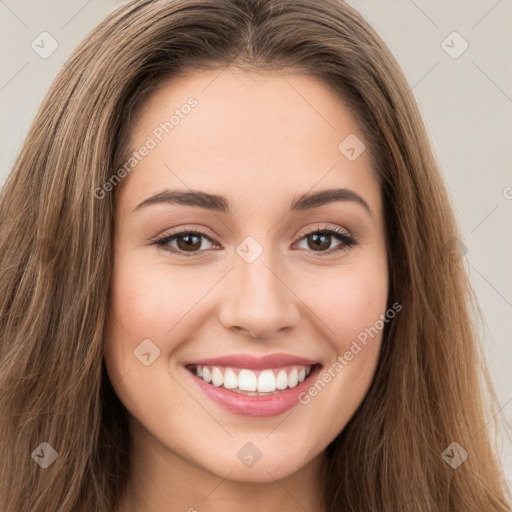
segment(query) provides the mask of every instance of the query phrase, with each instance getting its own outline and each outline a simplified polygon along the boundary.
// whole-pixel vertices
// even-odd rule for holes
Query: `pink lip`
[[[288,388],[273,395],[261,396],[250,396],[237,393],[221,387],[217,387],[209,383],[198,377],[188,370],[186,372],[197,386],[204,392],[206,396],[219,406],[233,414],[257,418],[264,418],[276,416],[282,414],[299,403],[300,396],[304,394],[314,381],[321,370],[322,366],[317,364],[306,379],[293,388]]]
[[[283,353],[277,353],[259,357],[252,356],[245,354],[236,354],[225,356],[185,362],[183,365],[220,366],[226,367],[243,368],[257,370],[276,368],[284,366],[296,365],[313,366],[319,362]]]

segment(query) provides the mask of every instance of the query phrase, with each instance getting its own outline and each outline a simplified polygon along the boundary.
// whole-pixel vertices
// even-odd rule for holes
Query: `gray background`
[[[481,305],[485,321],[480,332],[501,404],[498,416],[508,425],[512,424],[512,345],[510,339],[512,328],[512,174],[511,170],[512,152],[511,122],[512,116],[512,0],[460,0],[448,2],[441,0],[350,0],[350,4],[359,10],[382,37],[402,67],[420,107],[439,165],[444,175],[462,231],[462,242],[467,249],[464,258]],[[71,0],[66,2],[26,0],[0,0],[0,110],[2,114],[0,121],[0,188],[6,179],[37,109],[56,74],[77,44],[108,12],[124,2],[113,0]],[[512,488],[512,445],[508,428],[502,431],[500,452]],[[42,58],[30,45],[41,40],[39,35],[45,30],[57,41],[58,47],[48,58]],[[470,45],[461,55],[454,58],[464,46],[464,40]],[[51,48],[49,39],[45,39],[45,51]],[[451,35],[456,30],[463,39]]]

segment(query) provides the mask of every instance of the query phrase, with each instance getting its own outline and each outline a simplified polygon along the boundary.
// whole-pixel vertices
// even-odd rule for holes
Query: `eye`
[[[323,228],[313,228],[309,230],[299,239],[299,244],[303,239],[308,247],[302,247],[310,252],[319,253],[317,256],[329,255],[356,245],[358,241],[345,230],[339,227],[331,228],[326,226]],[[163,236],[153,241],[152,244],[162,248],[167,251],[173,253],[186,257],[192,257],[200,254],[209,248],[204,248],[203,239],[209,244],[220,246],[215,244],[211,237],[202,231],[186,229],[182,229]],[[333,249],[331,246],[334,237],[340,241]]]
[[[304,240],[306,247],[301,247],[316,253],[321,253],[317,256],[329,255],[356,245],[357,243],[356,239],[350,235],[347,231],[340,227],[330,228],[326,226],[323,228],[311,228],[299,241]],[[341,242],[332,248],[331,244],[336,237]]]
[[[186,229],[169,234],[155,240],[153,244],[166,250],[173,253],[177,253],[186,257],[193,256],[202,250],[206,249],[203,247],[202,238],[212,245],[213,241],[209,236],[202,232]],[[171,245],[175,242],[175,246]]]

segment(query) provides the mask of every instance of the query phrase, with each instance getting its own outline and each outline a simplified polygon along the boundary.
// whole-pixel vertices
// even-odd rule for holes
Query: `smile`
[[[203,381],[216,387],[220,387],[234,392],[248,396],[264,396],[279,393],[287,389],[292,389],[304,381],[311,371],[312,365],[292,365],[284,367],[255,370],[244,368],[202,365],[191,365],[186,368]]]
[[[186,378],[190,379],[192,387],[196,386],[206,401],[212,403],[231,414],[257,419],[274,417],[284,413],[300,404],[299,397],[306,392],[312,382],[321,372],[322,364],[315,360],[283,353],[265,355],[264,357],[245,354],[236,354],[185,362],[181,364]]]

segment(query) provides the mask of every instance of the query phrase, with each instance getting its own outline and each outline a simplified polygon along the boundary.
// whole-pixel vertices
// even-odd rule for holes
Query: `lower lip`
[[[289,388],[276,394],[263,396],[250,396],[230,391],[222,387],[217,387],[204,381],[185,368],[185,370],[204,393],[215,403],[224,409],[232,413],[244,416],[264,418],[277,416],[287,411],[299,403],[299,395],[305,392],[310,386],[312,379],[321,371],[321,365],[315,366],[305,380],[293,388]]]

